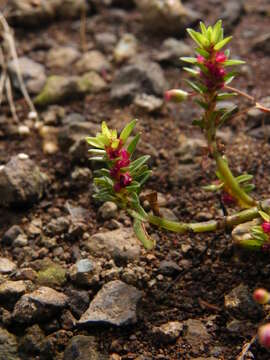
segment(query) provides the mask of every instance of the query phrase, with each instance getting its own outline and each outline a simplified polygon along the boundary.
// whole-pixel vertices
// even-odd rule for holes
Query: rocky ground
[[[235,251],[229,234],[177,235],[162,232],[155,228],[148,229],[158,244],[153,251],[146,252],[133,236],[130,218],[112,203],[98,204],[93,199],[92,173],[96,165],[89,162],[84,137],[95,134],[102,120],[119,130],[134,117],[139,118],[138,130],[143,134],[138,153],[150,153],[153,175],[145,188],[158,191],[162,214],[170,219],[209,220],[222,214],[218,198],[202,191],[201,187],[214,179],[213,164],[203,157],[204,140],[191,124],[198,110],[189,104],[178,106],[163,103],[163,92],[170,88],[184,85],[179,57],[193,54],[192,46],[183,29],[201,19],[210,24],[222,16],[227,32],[235,35],[231,47],[234,56],[247,61],[234,84],[270,106],[270,9],[268,0],[226,1],[183,1],[183,7],[176,1],[168,1],[172,10],[156,14],[157,0],[118,1],[114,0],[55,0],[48,2],[40,0],[0,1],[1,7],[14,31],[22,76],[38,111],[39,120],[33,119],[20,93],[15,64],[11,59],[8,65],[19,120],[15,120],[6,101],[2,106],[0,122],[0,360],[62,359],[67,360],[128,359],[147,360],[153,359],[234,360],[255,333],[269,311],[255,305],[251,297],[254,288],[263,285],[270,290],[269,255],[242,254]],[[270,197],[269,160],[270,117],[251,109],[247,114],[228,124],[219,134],[236,173],[247,171],[255,174],[256,198]],[[255,343],[246,359],[267,360],[270,354]],[[247,108],[248,102],[238,99],[239,109]]]

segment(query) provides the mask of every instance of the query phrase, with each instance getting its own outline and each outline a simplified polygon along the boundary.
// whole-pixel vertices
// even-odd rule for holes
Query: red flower
[[[203,64],[205,60],[205,58],[203,56],[199,55],[198,54],[197,59],[198,63]]]
[[[126,187],[127,186],[132,182],[132,177],[128,174],[130,173],[125,173],[120,175],[120,178],[119,182],[122,187]]]
[[[270,324],[265,324],[259,328],[258,335],[259,343],[266,348],[269,348],[270,346]]]
[[[235,204],[235,200],[229,193],[225,192],[223,192],[222,196],[222,200],[224,204],[228,205],[232,205]]]
[[[227,59],[226,54],[225,56],[224,52],[217,52],[216,55],[215,61],[218,63],[222,63],[226,61]]]

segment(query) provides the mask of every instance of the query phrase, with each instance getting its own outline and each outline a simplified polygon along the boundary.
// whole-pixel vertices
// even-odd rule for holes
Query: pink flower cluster
[[[113,149],[109,146],[106,150],[108,156],[110,160],[115,160],[115,162],[113,166],[110,171],[110,173],[111,177],[115,180],[114,189],[116,192],[120,192],[122,189],[131,184],[132,180],[132,178],[128,172],[122,172],[122,169],[129,166],[130,162],[130,155],[126,149],[120,147],[122,147],[121,140],[117,149]]]
[[[265,221],[264,223],[263,221],[262,227],[263,231],[265,232],[263,233],[270,234],[270,222]]]
[[[224,85],[224,77],[226,74],[225,70],[223,66],[224,63],[227,59],[226,55],[222,52],[215,52],[212,57],[210,55],[210,59],[206,59],[202,56],[201,55],[197,56],[197,59],[198,63],[203,65],[207,68],[208,72],[206,73],[202,71],[201,70],[200,75],[209,91],[214,90],[221,89]]]

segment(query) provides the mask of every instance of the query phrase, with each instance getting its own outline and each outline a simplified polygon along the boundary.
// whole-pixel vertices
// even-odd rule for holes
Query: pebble
[[[11,273],[15,271],[17,266],[16,265],[15,263],[8,259],[9,258],[0,257],[0,274],[7,274]]]

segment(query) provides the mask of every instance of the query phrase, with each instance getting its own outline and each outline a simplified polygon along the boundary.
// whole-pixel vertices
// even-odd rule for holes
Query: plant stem
[[[178,233],[184,233],[193,232],[198,233],[215,231],[221,229],[231,229],[235,226],[239,224],[247,222],[260,217],[259,211],[262,210],[268,214],[270,211],[270,199],[265,199],[267,200],[262,201],[259,205],[239,212],[225,217],[219,220],[211,220],[206,222],[194,223],[184,223],[167,220],[153,215],[148,215],[147,220],[153,225]]]

